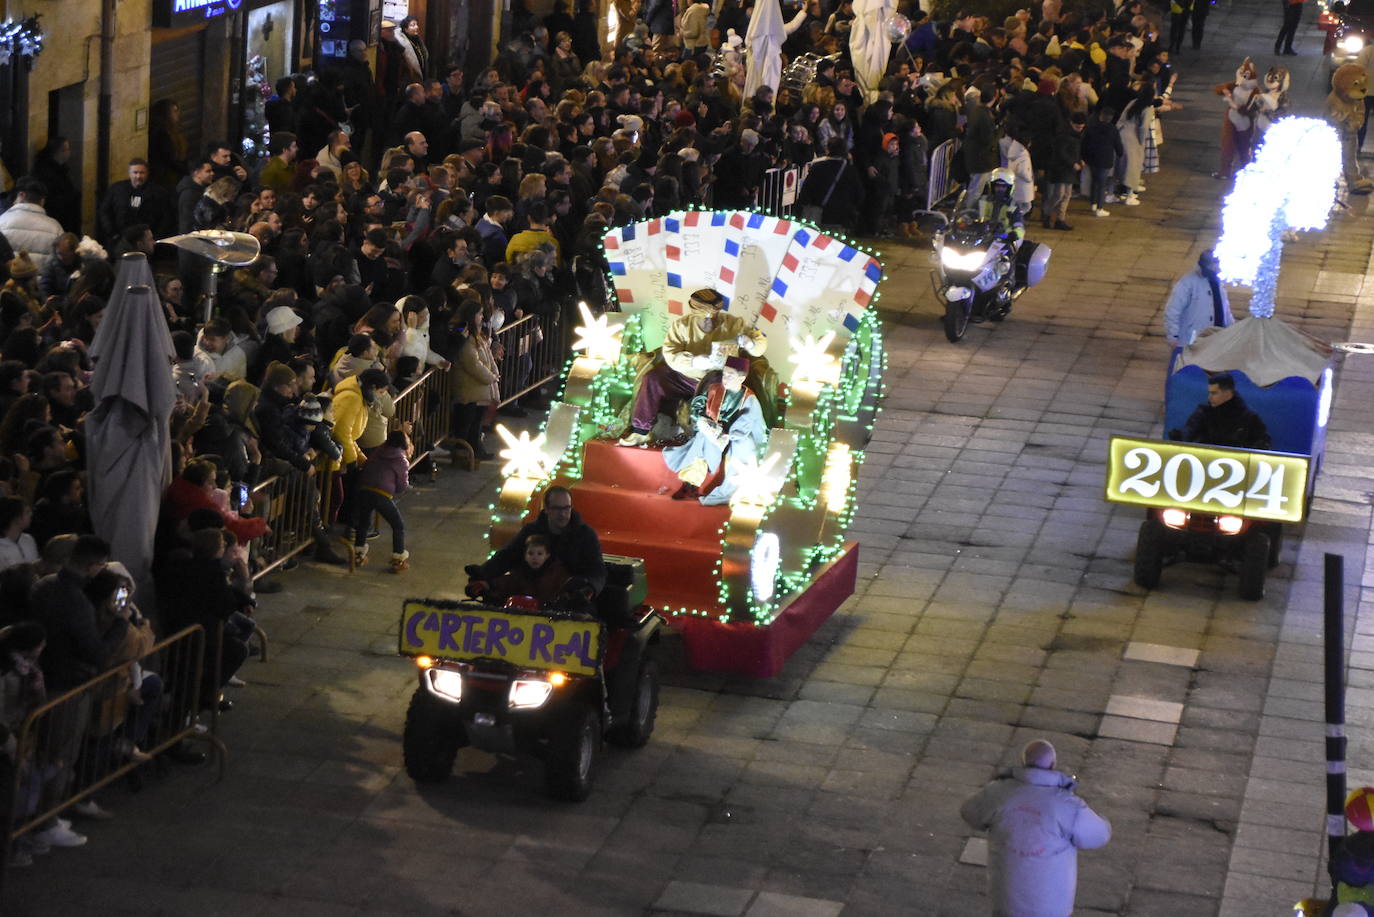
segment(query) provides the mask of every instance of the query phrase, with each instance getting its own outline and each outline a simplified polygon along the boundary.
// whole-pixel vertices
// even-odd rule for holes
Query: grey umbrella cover
[[[90,511],[96,533],[111,543],[113,558],[125,564],[143,593],[147,594],[160,501],[170,478],[171,463],[169,421],[176,399],[171,367],[175,352],[148,262],[142,253],[130,253],[120,259],[114,291],[89,351],[96,364],[92,384],[95,406],[86,419],[87,461]]]

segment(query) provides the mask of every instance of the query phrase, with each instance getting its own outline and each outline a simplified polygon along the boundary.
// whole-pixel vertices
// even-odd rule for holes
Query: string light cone
[[[1335,199],[1336,183],[1342,169],[1340,140],[1332,126],[1319,119],[1291,117],[1278,120],[1264,135],[1264,140],[1253,161],[1237,175],[1234,189],[1225,199],[1222,215],[1223,233],[1215,248],[1223,280],[1252,287],[1250,315],[1265,318],[1273,316],[1284,236],[1289,231],[1319,229],[1325,226]]]

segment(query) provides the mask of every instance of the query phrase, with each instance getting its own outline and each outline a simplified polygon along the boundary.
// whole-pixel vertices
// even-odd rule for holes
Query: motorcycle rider
[[[1005,166],[993,171],[985,185],[983,193],[978,202],[979,219],[992,223],[998,227],[999,233],[1017,242],[1021,241],[1025,235],[1024,222],[1019,208],[1014,204],[1012,196],[1015,180],[1013,171]]]

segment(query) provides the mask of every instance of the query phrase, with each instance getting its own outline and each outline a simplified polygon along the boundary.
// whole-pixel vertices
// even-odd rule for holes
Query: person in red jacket
[[[393,548],[390,570],[394,573],[401,573],[408,569],[409,552],[405,549],[405,534],[404,521],[394,499],[409,487],[409,460],[414,448],[405,430],[396,430],[389,433],[384,443],[376,449],[360,472],[356,494],[354,527],[355,531],[354,561],[357,566],[365,565],[368,549],[366,538],[373,512],[380,514],[391,527]]]
[[[503,603],[513,596],[532,596],[543,606],[556,600],[569,578],[567,570],[552,558],[549,538],[539,534],[531,534],[525,540],[522,562],[492,582],[487,598]]]
[[[224,528],[233,533],[240,543],[245,544],[270,532],[266,521],[257,517],[225,516],[210,495],[215,488],[216,467],[210,461],[196,459],[188,463],[180,476],[174,480],[168,489],[166,497],[174,519],[179,523],[187,518],[194,509],[211,509],[224,520]]]

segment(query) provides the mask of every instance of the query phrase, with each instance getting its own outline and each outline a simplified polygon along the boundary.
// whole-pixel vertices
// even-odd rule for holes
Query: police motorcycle
[[[1011,200],[1014,177],[1010,169],[1000,168],[991,173],[986,196],[975,202],[962,201],[952,219],[937,211],[918,211],[915,219],[922,231],[931,234],[936,255],[932,284],[944,307],[943,325],[947,339],[955,343],[963,337],[970,322],[1003,321],[1024,291],[1042,281],[1052,251],[1047,245],[1025,240],[1022,221]]]

